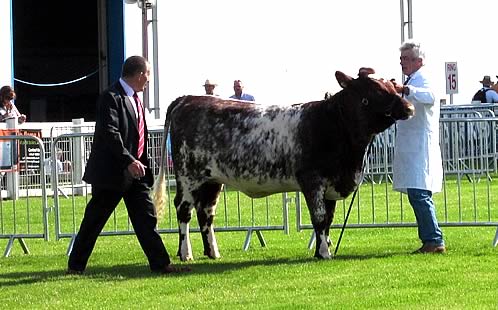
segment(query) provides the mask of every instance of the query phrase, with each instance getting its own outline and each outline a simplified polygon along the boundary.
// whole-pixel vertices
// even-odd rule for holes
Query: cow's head
[[[359,77],[355,79],[339,71],[335,73],[336,78],[345,93],[347,104],[353,105],[356,109],[367,122],[369,127],[372,129],[374,133],[378,133],[386,129],[398,120],[404,120],[414,115],[415,111],[414,106],[408,101],[399,95],[390,81],[379,80],[368,77],[369,74],[375,73],[373,69],[369,68],[360,68],[359,73]]]

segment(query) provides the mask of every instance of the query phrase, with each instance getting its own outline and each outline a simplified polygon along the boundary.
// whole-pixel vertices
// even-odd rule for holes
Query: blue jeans
[[[435,212],[435,207],[432,198],[432,192],[427,190],[408,188],[407,191],[409,201],[414,211],[418,227],[418,235],[424,245],[436,245],[434,246],[444,245],[443,235],[438,223]]]

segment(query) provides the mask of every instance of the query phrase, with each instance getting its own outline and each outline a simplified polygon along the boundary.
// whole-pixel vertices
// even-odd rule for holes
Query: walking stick
[[[351,201],[350,205],[343,224],[336,246],[334,253],[334,257],[337,254],[342,238],[349,217],[354,201],[355,198],[360,186],[363,181],[363,177],[365,172],[366,163],[368,159],[370,152],[373,140],[371,140],[368,146],[368,149],[366,153],[363,161],[362,172],[361,181],[360,183],[354,192]]]

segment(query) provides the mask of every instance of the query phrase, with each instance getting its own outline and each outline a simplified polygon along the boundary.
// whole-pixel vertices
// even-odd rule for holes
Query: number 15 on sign
[[[454,94],[458,93],[458,74],[457,63],[455,62],[447,62],[445,63],[446,83],[446,94]]]

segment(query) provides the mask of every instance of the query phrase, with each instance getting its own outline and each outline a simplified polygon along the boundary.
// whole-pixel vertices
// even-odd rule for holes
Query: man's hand
[[[132,176],[137,179],[143,177],[145,174],[145,170],[146,166],[141,163],[140,161],[136,160],[130,164],[129,165],[127,168],[127,169],[131,176]]]

